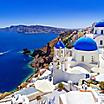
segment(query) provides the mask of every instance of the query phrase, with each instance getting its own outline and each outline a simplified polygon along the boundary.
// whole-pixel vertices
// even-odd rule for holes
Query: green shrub
[[[63,88],[64,90],[64,84],[63,83],[59,83],[58,86],[58,88],[62,90]]]
[[[104,90],[104,81],[103,81],[99,83],[99,86],[101,90]]]

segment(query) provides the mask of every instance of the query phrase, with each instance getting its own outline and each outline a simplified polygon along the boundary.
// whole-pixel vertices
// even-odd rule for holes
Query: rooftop
[[[61,94],[60,97],[60,98],[63,103],[61,104],[95,104],[94,98],[93,97],[91,93],[92,92],[82,92],[76,91],[72,91],[70,92],[65,94]]]
[[[64,43],[60,40],[55,44],[55,48],[60,49],[61,48],[65,48],[65,47]]]
[[[97,50],[97,46],[96,42],[92,39],[88,37],[83,37],[79,38],[74,44],[74,48],[77,50],[88,51],[93,51]]]
[[[100,21],[102,22],[97,22],[95,25],[95,27],[104,27],[104,21]]]

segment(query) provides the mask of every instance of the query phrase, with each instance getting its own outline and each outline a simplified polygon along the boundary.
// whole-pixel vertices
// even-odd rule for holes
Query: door
[[[83,63],[84,61],[84,57],[83,55],[81,60],[82,60]]]

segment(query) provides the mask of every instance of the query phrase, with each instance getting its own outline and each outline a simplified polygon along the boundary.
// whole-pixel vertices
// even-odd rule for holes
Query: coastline
[[[0,100],[6,97],[7,96],[8,96],[12,94],[17,91],[18,91],[23,88],[26,88],[29,83],[34,76],[38,74],[38,71],[36,74],[36,68],[32,66],[32,65],[34,58],[27,64],[27,68],[28,67],[32,70],[33,70],[32,74],[31,74],[25,78],[17,88],[13,90],[8,92],[0,93]],[[57,41],[59,36],[57,36],[57,37],[49,42],[49,43],[51,47],[51,50],[52,48]],[[46,52],[47,47],[45,46],[41,48],[38,50],[43,50],[41,51]],[[48,57],[48,56],[47,55],[47,57]],[[52,57],[53,57],[53,56],[52,55]]]
[[[27,66],[33,70],[33,73],[30,75],[25,79],[24,80],[20,85],[19,85],[15,91],[15,92],[21,89],[18,89],[18,87],[22,86],[21,87],[23,88],[27,86],[28,83],[29,85],[29,83],[33,77],[37,75],[39,73],[35,71],[38,71],[35,69],[37,68],[32,66],[33,60],[36,58],[34,58],[26,65],[29,65]],[[59,36],[49,42],[51,47],[51,50],[54,45],[58,40]],[[43,50],[41,51],[46,52],[46,46],[43,47],[38,50]],[[52,57],[53,57],[53,56],[52,55]],[[37,59],[38,59],[38,58],[37,57]]]

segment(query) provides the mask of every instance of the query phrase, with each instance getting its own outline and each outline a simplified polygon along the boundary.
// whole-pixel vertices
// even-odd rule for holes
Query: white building
[[[29,99],[24,95],[16,94],[18,95],[15,95],[12,97],[11,104],[29,104]]]
[[[63,94],[60,95],[59,100],[59,104],[101,104],[99,100],[98,101],[98,96],[94,96],[96,95],[92,93],[94,92],[86,92],[74,91],[70,91],[70,92]]]
[[[92,39],[88,37],[83,37],[81,38],[80,38],[75,42],[74,47],[71,51],[72,51],[72,56],[70,56],[70,50],[66,49],[65,46],[61,40],[59,40],[56,44],[54,48],[54,52],[53,69],[53,83],[56,84],[56,83],[64,81],[67,82],[70,80],[74,82],[72,83],[78,83],[79,80],[87,77],[85,76],[89,74],[87,73],[89,73],[87,69],[89,69],[89,65],[92,69],[92,67],[98,67],[99,65],[99,55],[97,46],[96,42]],[[77,70],[77,68],[80,68],[80,70]],[[84,69],[85,67],[85,71]],[[68,52],[69,51],[69,54]],[[78,66],[80,67],[77,67]]]
[[[63,42],[62,42],[60,38],[59,41],[55,44],[54,51],[54,57],[59,58],[63,58],[65,55],[65,46]]]
[[[92,39],[88,37],[82,37],[80,38],[76,41],[74,45],[72,57],[71,66],[74,66],[80,64],[86,65],[90,67],[96,67],[94,66],[98,67],[99,65],[99,54],[96,42]]]
[[[104,48],[103,50],[104,44],[104,22],[99,22],[94,25],[94,27],[93,34],[84,34],[86,35],[82,37],[77,40],[76,41],[74,44],[72,49],[67,49],[64,44],[61,40],[61,39],[55,44],[54,51],[53,66],[53,83],[55,84],[59,82],[68,82],[70,80],[74,83],[78,83],[80,79],[84,79],[91,76],[93,71],[93,73],[97,73],[104,74],[104,70],[103,72],[104,66]],[[79,69],[79,70],[76,69],[80,68]]]
[[[104,21],[100,22],[95,23],[94,27],[94,31],[93,32],[94,36],[93,37],[96,42],[98,47],[100,48],[104,47]]]
[[[90,70],[94,68],[98,68],[100,67],[99,52],[99,48],[103,47],[103,44],[102,45],[101,42],[102,40],[102,44],[103,42],[104,41],[102,37],[104,37],[104,34],[100,34],[101,33],[97,32],[98,34],[92,34],[90,35],[86,34],[86,35],[82,37],[75,41],[74,46],[71,50],[66,48],[64,44],[61,40],[61,38],[55,45],[54,50],[53,67],[53,83],[56,84],[58,82],[67,81],[71,80],[73,83],[77,83],[80,79],[86,78],[86,77],[91,75],[89,73],[93,71],[94,70]],[[96,24],[94,28],[94,31],[99,31],[96,29],[99,29],[98,25]],[[71,70],[75,70],[72,72],[78,72],[76,73],[72,73]],[[77,70],[75,69],[80,68],[80,71]],[[82,70],[85,69],[86,71]],[[103,53],[102,56],[104,56]],[[101,27],[100,28],[101,30]]]

